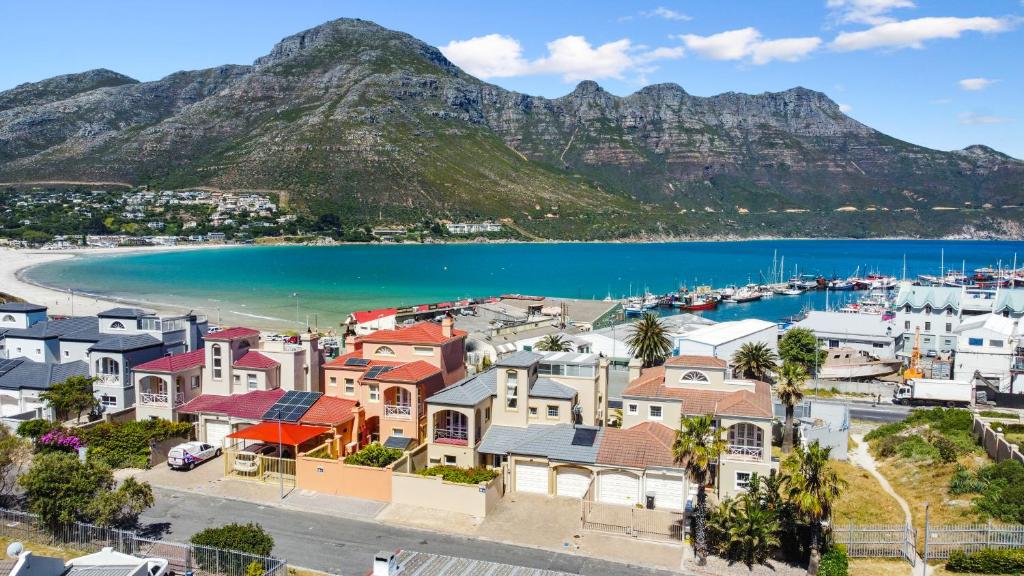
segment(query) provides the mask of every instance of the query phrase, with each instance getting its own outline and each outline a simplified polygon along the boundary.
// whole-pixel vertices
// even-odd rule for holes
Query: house
[[[112,547],[105,547],[98,552],[65,561],[60,558],[37,556],[29,551],[22,550],[18,552],[16,561],[9,571],[9,576],[93,576],[101,574],[105,576],[163,576],[168,573],[169,561],[163,558],[144,558],[114,551]]]
[[[895,303],[895,330],[903,344],[897,355],[909,356],[915,344],[915,334],[920,331],[920,349],[922,354],[948,352],[957,350],[958,338],[956,330],[960,325],[974,317],[992,313],[1016,319],[1024,315],[1024,289],[970,289],[963,287],[915,286],[905,283],[900,286]]]
[[[894,319],[879,314],[851,313],[828,311],[810,311],[806,317],[792,326],[807,329],[814,333],[822,347],[830,349],[834,348],[847,347],[866,352],[878,357],[893,358],[896,354],[896,340],[903,333],[896,329]]]
[[[709,356],[676,356],[670,358],[661,366],[641,370],[634,366],[631,382],[623,393],[623,429],[629,429],[646,422],[664,425],[674,431],[680,429],[682,417],[713,415],[717,427],[724,431],[727,447],[717,466],[716,488],[723,498],[745,490],[753,473],[766,477],[779,466],[771,457],[773,410],[770,386],[762,381],[729,379],[729,366],[725,360]]]
[[[202,393],[202,372],[205,365],[206,352],[203,348],[189,352],[163,357],[137,365],[133,370],[134,385],[137,391],[136,406],[136,420],[163,419],[175,421],[179,419],[175,408],[190,401]]]
[[[708,356],[728,360],[746,343],[762,343],[777,354],[778,329],[776,324],[758,319],[745,319],[737,321],[723,322],[693,330],[674,338],[673,345],[676,355],[687,355]]]
[[[46,313],[47,307],[28,303],[11,302],[0,304],[0,333],[10,329],[24,329],[38,322],[45,321],[47,317]],[[0,358],[4,357],[2,349],[0,349]]]
[[[0,360],[0,417],[7,418],[27,414],[31,417],[43,417],[54,420],[56,416],[38,396],[54,385],[74,376],[89,377],[89,365],[83,361],[77,361],[60,364],[37,362],[24,358],[18,358],[9,360]]]
[[[994,313],[965,319],[954,331],[957,339],[956,352],[954,358],[953,379],[963,382],[974,382],[977,377],[987,381],[1000,392],[1009,392],[1011,387],[1011,370],[1019,342],[1020,322],[1013,318]]]
[[[209,394],[201,394],[176,409],[176,420],[194,422],[198,439],[218,447],[223,446],[228,435],[240,430],[259,423],[267,411],[285,394],[284,390],[278,388],[271,390],[257,390],[233,396]]]
[[[358,336],[367,335],[378,330],[388,330],[396,328],[397,308],[387,308],[383,309],[355,312],[351,313],[346,321],[348,328]]]
[[[327,395],[357,401],[364,411],[362,444],[373,440],[387,443],[390,439],[412,439],[417,445],[425,441],[427,429],[426,399],[466,374],[462,361],[465,343],[465,332],[454,330],[453,319],[446,317],[441,324],[422,322],[403,328],[381,330],[348,340],[345,353],[323,366],[324,391]]]

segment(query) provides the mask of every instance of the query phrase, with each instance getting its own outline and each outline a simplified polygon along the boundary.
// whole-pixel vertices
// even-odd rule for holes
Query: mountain
[[[654,85],[620,98],[591,81],[582,82],[567,96],[550,99],[515,93],[473,78],[446,59],[440,51],[408,35],[359,20],[341,18],[284,39],[251,65],[178,72],[155,82],[139,82],[106,70],[62,76],[0,92],[0,181],[117,181],[163,188],[200,186],[279,191],[295,209],[315,217],[330,212],[349,224],[441,219],[511,218],[527,234],[552,238],[680,237],[788,235],[844,236],[980,234],[1015,235],[1023,218],[1017,206],[1024,203],[1024,163],[981,145],[954,152],[932,150],[893,138],[849,118],[825,94],[804,88],[754,95],[731,93],[698,98],[674,83]]]

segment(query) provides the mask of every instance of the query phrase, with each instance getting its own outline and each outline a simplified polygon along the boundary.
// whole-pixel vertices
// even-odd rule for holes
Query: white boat
[[[828,349],[825,362],[819,371],[819,377],[823,379],[851,380],[877,378],[898,372],[902,365],[902,361],[895,358],[878,358],[865,351],[849,347]]]

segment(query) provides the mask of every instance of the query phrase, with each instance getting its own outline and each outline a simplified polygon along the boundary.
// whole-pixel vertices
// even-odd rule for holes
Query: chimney
[[[356,337],[354,334],[344,335],[344,340],[345,354],[355,352],[355,341]]]
[[[445,315],[441,322],[442,336],[446,338],[451,338],[453,334],[453,327],[454,321],[451,316]]]
[[[372,576],[396,576],[399,572],[399,568],[395,552],[382,551],[376,554],[374,560]]]
[[[629,378],[629,382],[631,383],[640,377],[642,367],[643,363],[640,359],[636,358],[631,358],[628,365]]]

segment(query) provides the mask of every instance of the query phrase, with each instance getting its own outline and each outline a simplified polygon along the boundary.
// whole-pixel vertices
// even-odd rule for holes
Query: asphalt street
[[[186,492],[156,489],[156,505],[139,518],[144,530],[168,540],[184,542],[193,534],[205,528],[233,522],[255,522],[264,527],[275,538],[275,555],[286,559],[289,564],[346,576],[364,576],[371,567],[374,554],[380,551],[403,549],[503,563],[591,576],[612,575],[662,575],[679,574],[600,560],[586,557],[414,529],[391,526],[373,522],[258,505]]]

